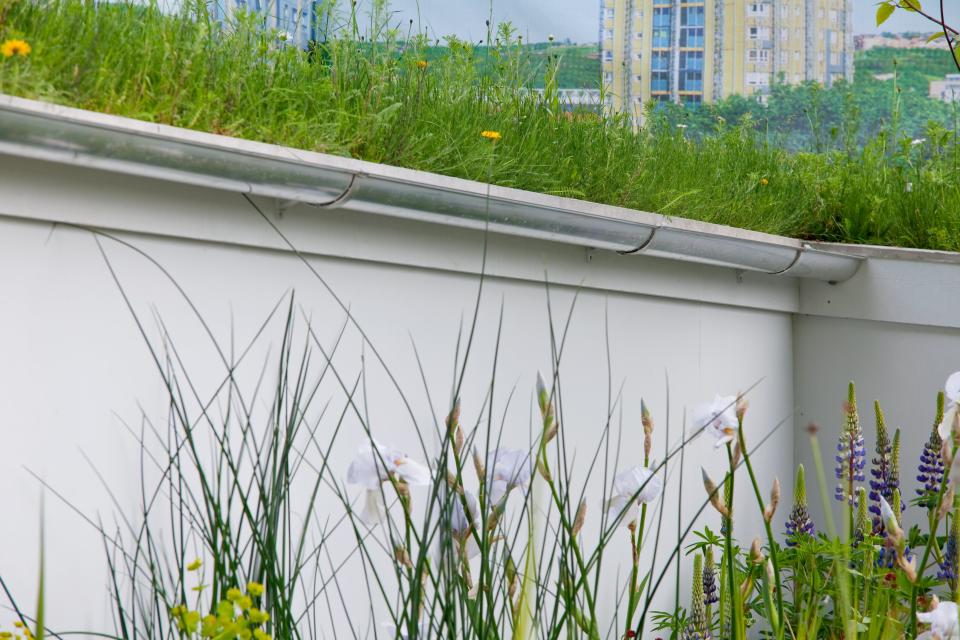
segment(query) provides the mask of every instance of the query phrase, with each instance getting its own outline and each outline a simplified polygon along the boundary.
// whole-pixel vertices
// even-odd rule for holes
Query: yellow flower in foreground
[[[424,60],[417,60],[416,65],[419,69],[423,70],[427,68],[428,66],[428,62]]]
[[[765,177],[760,180],[760,184],[763,186],[767,186],[769,184],[769,180]]]
[[[9,39],[0,44],[0,52],[6,59],[17,55],[24,57],[31,53],[32,48],[28,42],[20,39]]]
[[[247,591],[250,596],[254,597],[258,597],[262,595],[264,591],[264,585],[260,583],[256,582],[248,582],[247,587]]]
[[[202,565],[202,560],[198,558],[193,561],[186,566],[187,571],[195,571],[199,569]]]
[[[485,138],[492,141],[497,141],[502,138],[501,134],[497,131],[487,130],[483,130],[480,135]]]

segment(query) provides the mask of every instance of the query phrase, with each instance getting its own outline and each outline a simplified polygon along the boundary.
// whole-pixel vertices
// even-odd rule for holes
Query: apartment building
[[[262,15],[265,27],[276,30],[289,44],[306,49],[311,41],[319,40],[323,30],[322,25],[325,18],[321,10],[321,0],[209,0],[208,7],[213,18],[221,22],[229,21],[235,12],[256,13]]]
[[[773,82],[799,83],[810,79],[827,85],[839,78],[853,79],[852,0],[600,0],[600,36],[603,80],[614,108],[631,112],[639,117],[643,104],[649,100],[693,104],[714,101],[733,94],[767,94]]]

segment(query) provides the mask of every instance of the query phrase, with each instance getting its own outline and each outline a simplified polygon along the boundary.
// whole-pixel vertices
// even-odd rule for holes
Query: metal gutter
[[[0,153],[277,199],[279,209],[299,202],[320,208],[342,208],[352,212],[385,215],[615,251],[626,255],[641,254],[759,272],[839,282],[852,277],[865,257],[846,253],[842,248],[820,249],[790,238],[549,195],[535,193],[439,175],[173,127],[0,95]]]

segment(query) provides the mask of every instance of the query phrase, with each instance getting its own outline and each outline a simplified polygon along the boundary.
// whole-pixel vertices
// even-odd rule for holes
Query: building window
[[[818,10],[818,16],[819,18],[823,18],[824,16],[824,10],[821,6]]]
[[[769,4],[765,3],[750,3],[748,9],[748,16],[767,16],[768,12]]]
[[[603,74],[604,82],[607,84],[611,84],[613,81],[613,73],[611,72],[607,72]]]
[[[756,63],[757,62],[769,62],[769,50],[765,49],[751,49],[747,51],[748,55],[748,61]]]
[[[704,47],[704,27],[682,27],[680,34],[680,47],[696,48],[700,48]]]
[[[793,56],[795,61],[799,61],[801,56],[801,55],[799,50],[795,50]]]
[[[651,92],[668,92],[670,89],[669,74],[665,71],[655,71],[651,73]]]
[[[705,25],[705,12],[703,6],[690,6],[681,8],[681,26],[702,27]]]
[[[651,70],[656,71],[667,71],[669,68],[669,52],[653,51],[651,58]]]
[[[612,40],[614,36],[614,33],[612,29],[605,29],[603,32],[603,38],[606,40]]]
[[[830,10],[830,23],[834,25],[838,24],[838,12],[835,10]]]
[[[801,77],[799,73],[794,73],[793,78],[794,85],[795,84],[799,84],[801,81]]]
[[[614,20],[615,16],[615,9],[613,8],[606,8],[605,11],[604,16],[606,20]]]
[[[749,86],[769,86],[770,82],[770,75],[767,73],[746,73],[746,84]]]
[[[653,23],[653,27],[665,27],[669,28],[671,24],[672,11],[670,7],[654,7]]]
[[[801,14],[800,6],[795,4],[794,9],[794,16],[798,18]]]
[[[702,102],[702,95],[681,95],[681,100],[685,106],[699,106]]]
[[[666,48],[670,46],[670,29],[667,27],[662,27],[660,28],[654,28],[652,36],[652,48]]]
[[[780,64],[785,66],[788,62],[788,56],[787,52],[781,50],[780,55]]]
[[[635,55],[636,60],[642,60],[642,52],[637,52]]]
[[[754,39],[769,40],[770,36],[770,31],[768,27],[749,27],[748,35],[749,39]]]
[[[700,51],[681,51],[679,54],[679,67],[681,71],[702,71],[704,67],[704,52]]]
[[[613,52],[609,50],[605,50],[604,53],[604,61],[612,61],[613,59]]]
[[[781,42],[784,42],[789,40],[789,29],[785,28],[781,28],[780,31],[780,38]]]

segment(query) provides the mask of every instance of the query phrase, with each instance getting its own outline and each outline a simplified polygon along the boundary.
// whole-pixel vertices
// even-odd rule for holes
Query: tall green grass
[[[958,151],[955,132],[933,124],[922,142],[914,145],[900,133],[896,117],[865,145],[815,153],[791,153],[769,146],[751,124],[718,122],[712,136],[690,141],[684,129],[654,117],[639,131],[620,116],[567,112],[556,98],[557,60],[552,60],[533,77],[521,43],[508,24],[486,39],[495,46],[482,49],[450,37],[441,55],[425,36],[325,6],[331,17],[327,34],[309,52],[286,46],[276,33],[260,28],[256,16],[239,16],[223,27],[210,22],[205,7],[191,4],[177,13],[164,13],[154,5],[83,2],[79,0],[5,0],[0,37],[24,37],[34,46],[32,55],[0,61],[0,92],[141,119],[499,184],[808,239],[960,250]],[[490,144],[478,135],[482,129],[502,132],[491,166]],[[538,82],[546,88],[542,96],[526,90]]]

